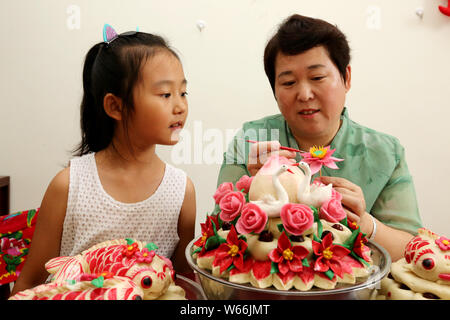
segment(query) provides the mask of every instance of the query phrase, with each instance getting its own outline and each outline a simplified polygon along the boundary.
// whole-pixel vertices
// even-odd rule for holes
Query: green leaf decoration
[[[211,219],[212,228],[213,226],[213,231],[215,236],[218,236],[217,231],[217,229],[215,224]]]
[[[240,235],[238,238],[238,239],[243,240],[246,242],[247,242],[247,237],[246,239],[245,235]]]
[[[286,231],[285,230],[284,226],[281,222],[280,224],[277,224],[277,227],[280,232]]]
[[[368,267],[370,267],[370,264],[362,258],[357,255],[354,251],[351,251],[350,255],[360,262],[364,265]]]
[[[217,218],[219,225],[219,229],[222,228],[223,222],[224,221],[220,218],[220,214],[217,214]],[[213,224],[214,226],[214,223]]]
[[[331,280],[332,280],[334,276],[334,272],[330,269],[325,272],[323,273]]]
[[[207,251],[210,250],[217,248],[221,244],[226,242],[226,239],[218,235],[216,235],[208,238],[205,244],[205,248]]]
[[[346,217],[340,221],[339,222],[345,226],[348,227],[348,224],[347,217]]]
[[[67,279],[66,282],[70,285],[72,285],[76,284],[76,280],[72,279]]]
[[[200,252],[202,248],[203,247],[198,247],[198,248],[194,250],[191,254],[191,255],[195,255],[193,254]]]
[[[317,234],[319,238],[322,238],[323,228],[322,221],[321,223],[320,218],[317,222]]]
[[[230,271],[235,268],[234,264],[231,264],[227,269],[227,271]]]
[[[320,243],[323,241],[319,238],[314,234],[313,235],[313,240],[319,243]]]
[[[125,239],[127,243],[127,245],[132,245],[135,241],[132,239],[128,238]]]
[[[320,218],[319,217],[317,208],[316,208],[313,206],[309,206],[313,212],[314,220],[314,222],[316,222],[320,221]]]
[[[310,267],[309,263],[307,259],[308,258],[304,258],[303,260],[302,258],[302,265],[306,267]]]
[[[147,244],[145,247],[146,248],[150,251],[154,251],[158,249],[158,246],[152,242],[148,243]]]
[[[91,282],[94,286],[98,288],[102,288],[104,283],[104,278],[105,277],[101,276],[97,278],[92,280]]]
[[[270,273],[272,274],[277,273],[279,273],[278,264],[272,261],[271,264],[271,269]]]
[[[360,227],[357,228],[357,229],[353,231],[351,235],[342,245],[350,250],[353,248],[354,244],[355,241],[357,237],[360,232]]]

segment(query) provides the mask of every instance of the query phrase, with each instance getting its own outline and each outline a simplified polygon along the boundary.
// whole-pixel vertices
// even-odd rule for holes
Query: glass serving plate
[[[355,284],[350,284],[338,283],[334,289],[327,290],[314,287],[308,291],[300,291],[293,288],[286,291],[278,290],[273,287],[263,289],[254,287],[250,284],[239,284],[230,282],[225,279],[213,276],[210,271],[199,268],[192,257],[194,239],[188,245],[185,252],[187,260],[190,266],[198,275],[202,287],[207,299],[216,300],[274,300],[297,299],[358,300],[365,300],[370,299],[375,290],[379,289],[381,280],[386,276],[390,269],[391,261],[390,256],[386,250],[378,244],[370,240],[367,244],[372,251],[371,257],[373,261],[369,276],[357,278]]]
[[[187,300],[207,300],[202,288],[199,284],[188,278],[180,275],[177,275],[175,280],[175,284],[183,288],[185,291],[186,296],[185,296]]]

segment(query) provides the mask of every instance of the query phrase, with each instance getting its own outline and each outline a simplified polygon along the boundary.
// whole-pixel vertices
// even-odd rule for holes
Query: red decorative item
[[[357,236],[356,241],[355,239],[353,250],[358,256],[362,258],[366,261],[368,262],[370,261],[370,257],[367,254],[367,252],[365,248],[367,246],[365,245],[368,241],[367,238],[360,232]]]
[[[326,272],[330,269],[337,275],[342,278],[343,274],[341,263],[341,258],[349,254],[351,251],[342,246],[332,244],[332,234],[328,233],[323,239],[321,243],[317,242],[313,240],[312,245],[314,252],[314,254],[318,257],[315,262],[314,270],[320,272]]]
[[[135,242],[130,245],[123,245],[123,249],[122,254],[128,258],[130,258],[134,256],[136,252],[138,252],[139,251],[138,244]]]
[[[23,267],[31,243],[32,237],[34,233],[36,220],[40,208],[36,209],[23,211],[0,217],[0,285],[16,281]]]
[[[448,0],[447,7],[441,6],[439,6],[439,9],[441,13],[445,15],[450,17],[450,0]]]
[[[220,273],[224,272],[225,270],[233,264],[237,268],[240,270],[244,270],[244,262],[243,257],[244,253],[247,248],[247,243],[243,240],[238,238],[236,230],[234,226],[232,225],[227,237],[227,242],[221,244],[217,250],[216,256],[213,265],[220,265]]]
[[[193,244],[197,246],[198,247],[202,247],[202,251],[204,251],[204,247],[208,238],[214,235],[214,233],[213,222],[216,227],[216,229],[218,228],[219,224],[217,216],[210,215],[212,216],[207,216],[207,219],[205,223],[201,223],[201,232],[202,236]]]
[[[308,250],[302,246],[292,246],[287,235],[284,231],[278,239],[277,248],[272,250],[268,255],[270,260],[278,264],[278,269],[282,275],[286,275],[289,271],[296,272],[300,272],[303,270],[302,261],[308,254]]]

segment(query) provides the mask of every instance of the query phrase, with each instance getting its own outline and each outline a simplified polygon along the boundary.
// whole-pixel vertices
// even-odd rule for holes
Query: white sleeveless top
[[[170,258],[179,240],[177,229],[179,213],[184,199],[186,184],[186,176],[185,172],[166,163],[164,176],[158,188],[149,198],[137,203],[124,203],[114,200],[103,188],[98,174],[94,153],[71,159],[70,164],[70,179],[67,208],[63,228],[61,243],[60,256],[72,256],[78,254],[96,244],[105,241],[122,238],[130,238],[146,242],[154,242],[159,248],[156,253]]]

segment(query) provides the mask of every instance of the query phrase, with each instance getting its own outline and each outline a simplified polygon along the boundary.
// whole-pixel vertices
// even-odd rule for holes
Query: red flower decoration
[[[124,245],[123,248],[122,254],[128,258],[131,258],[138,250],[139,252],[138,244],[135,242],[130,245]]]
[[[370,260],[370,258],[365,254],[364,253],[365,249],[365,245],[368,241],[366,237],[360,232],[354,242],[353,251],[360,257],[369,262]]]
[[[355,230],[359,228],[359,226],[356,222],[348,220],[347,219],[347,224],[350,229]]]
[[[150,251],[146,248],[144,248],[140,251],[137,251],[135,254],[137,258],[137,262],[140,263],[145,263],[149,264],[152,262],[153,258],[155,255],[156,254],[154,250]]]
[[[435,242],[439,247],[442,251],[446,251],[450,250],[450,239],[447,238],[443,236],[442,236],[435,240]]]
[[[243,257],[248,245],[244,240],[238,238],[236,230],[233,224],[227,236],[226,243],[221,244],[217,249],[215,259],[213,265],[220,265],[220,274],[233,264],[237,269],[242,270],[244,269],[244,261]]]
[[[314,253],[317,257],[314,266],[314,270],[320,272],[325,272],[330,269],[336,274],[342,278],[342,268],[341,264],[340,259],[350,253],[351,251],[342,246],[332,244],[332,233],[328,233],[322,240],[322,242],[320,243],[313,240],[312,242],[312,246]]]
[[[214,231],[213,224],[211,223],[215,223],[216,231],[219,226],[218,217],[215,215],[210,215],[212,216],[207,216],[206,222],[200,224],[201,226],[201,232],[202,236],[193,244],[197,246],[197,247],[201,247],[203,248],[208,238],[214,235]]]
[[[303,270],[302,261],[308,254],[308,250],[302,246],[292,246],[286,233],[283,231],[278,240],[277,247],[270,252],[268,256],[271,261],[278,264],[278,269],[282,275],[286,275],[289,271],[296,272],[300,272]]]

